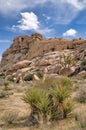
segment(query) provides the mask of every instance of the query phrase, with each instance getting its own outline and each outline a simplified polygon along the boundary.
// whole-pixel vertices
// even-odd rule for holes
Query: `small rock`
[[[34,74],[33,77],[34,80],[40,80],[38,76]]]

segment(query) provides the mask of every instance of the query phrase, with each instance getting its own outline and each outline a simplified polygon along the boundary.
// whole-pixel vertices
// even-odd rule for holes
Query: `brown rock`
[[[62,38],[52,38],[46,39],[40,34],[35,33],[30,36],[27,35],[25,36],[14,37],[13,44],[3,53],[1,62],[0,63],[0,71],[4,71],[6,74],[7,75],[13,75],[11,74],[15,72],[17,75],[17,72],[21,73],[25,72],[25,73],[29,71],[29,72],[34,73],[38,70],[43,70],[44,72],[44,73],[53,74],[65,74],[69,75],[69,73],[73,72],[76,67],[75,73],[79,74],[78,73],[83,70],[86,70],[86,67],[82,68],[80,66],[81,60],[86,59],[86,40],[81,39],[81,38],[70,40],[69,40]],[[76,66],[72,68],[68,68],[70,69],[70,71],[66,70],[64,70],[63,63],[61,64],[60,60],[63,55],[67,55],[68,56],[73,57],[76,62]],[[29,68],[24,70],[23,70],[24,68]],[[45,68],[46,68],[46,72],[45,73]],[[77,67],[78,65],[79,67],[79,68]],[[64,63],[64,60],[63,61]]]
[[[24,61],[21,61],[13,65],[12,69],[15,70],[16,70],[28,67],[31,63],[31,61],[26,60],[22,60]]]

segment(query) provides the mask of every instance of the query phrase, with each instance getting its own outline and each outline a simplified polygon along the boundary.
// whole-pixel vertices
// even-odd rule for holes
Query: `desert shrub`
[[[65,88],[69,88],[68,89],[73,87],[74,84],[73,83],[71,79],[65,76],[58,79],[58,84],[64,87],[65,86],[67,87]]]
[[[39,82],[36,82],[36,84],[33,88],[28,90],[25,94],[25,97],[24,95],[23,99],[25,102],[30,104],[31,105],[32,113],[30,113],[34,115],[35,113],[39,116],[40,115],[42,117],[43,121],[47,121],[48,119],[53,120],[66,118],[71,112],[72,110],[72,104],[70,100],[68,99],[70,99],[71,89],[69,89],[71,85],[71,83],[70,82],[66,83],[66,80],[64,84],[59,83],[61,82],[56,82],[59,80],[53,79],[52,85],[49,78],[48,80],[47,78],[47,82],[46,83],[46,79],[45,79],[42,84],[46,86],[47,84],[48,86],[50,82],[51,88],[47,89],[43,86],[42,87],[37,87],[37,83],[38,85],[39,86]]]
[[[86,88],[84,87],[80,87],[75,97],[76,100],[81,103],[86,103]]]
[[[18,114],[14,112],[7,112],[9,113],[5,113],[5,115],[3,117],[3,121],[7,124],[12,124],[16,121]]]
[[[13,82],[14,82],[14,78],[11,76],[7,78],[8,81]]]
[[[33,74],[29,74],[24,77],[24,81],[29,81],[33,80]]]
[[[38,89],[34,88],[32,89],[30,89],[26,92],[24,98],[23,96],[23,100],[27,103],[29,103],[33,108],[39,99],[40,95]]]
[[[56,85],[54,89],[53,87],[52,94],[57,100],[57,103],[63,103],[64,100],[70,96],[70,94],[69,90],[65,87],[60,86]]]
[[[0,90],[0,98],[3,98],[7,96],[8,94],[6,91],[2,90]]]
[[[82,66],[86,65],[86,60],[83,60],[81,63]]]
[[[50,100],[48,91],[44,89],[34,88],[32,89],[31,89],[27,91],[25,97],[24,95],[23,99],[25,102],[30,104],[32,109],[31,115],[36,113],[38,116],[41,114],[42,118],[43,121],[47,120],[49,111],[50,109],[50,107],[51,103],[50,105],[51,101]]]
[[[45,123],[48,118],[49,111],[51,108],[51,101],[50,100],[48,91],[44,90],[45,89],[41,89],[39,90],[40,96],[40,97],[36,104],[37,109],[38,107],[39,113],[42,113],[42,118],[44,122],[45,120]]]
[[[43,78],[43,72],[42,71],[38,71],[37,74],[37,75],[39,78]]]
[[[66,117],[71,115],[71,112],[73,108],[73,102],[69,100],[66,100],[63,104],[63,118],[67,118]]]
[[[4,73],[0,73],[0,78],[5,78],[5,74]]]
[[[75,62],[74,58],[70,57],[72,56],[66,55],[64,55],[60,57],[60,64],[61,64],[63,68],[69,68],[73,66],[75,66],[76,63]]]
[[[8,90],[9,82],[8,80],[5,80],[4,83],[5,90]]]

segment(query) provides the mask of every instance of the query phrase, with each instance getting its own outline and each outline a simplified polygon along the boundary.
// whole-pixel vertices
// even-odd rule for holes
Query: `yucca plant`
[[[65,102],[64,100],[63,107],[63,118],[68,118],[66,117],[71,115],[72,107],[73,109],[73,104],[70,100],[66,100]]]
[[[48,119],[49,119],[53,120],[66,118],[67,116],[71,111],[72,107],[71,108],[71,103],[66,101],[68,100],[69,102],[69,96],[70,98],[71,91],[70,86],[71,88],[72,84],[69,78],[63,78],[59,80],[58,81],[55,77],[55,79],[50,80],[50,78],[48,78],[43,81],[44,80],[40,80],[40,81],[35,83],[33,86],[33,88],[28,90],[23,98],[23,99],[25,102],[30,104],[32,110],[31,114],[33,114],[33,116],[38,115],[39,118],[36,118],[40,121],[41,118],[45,124],[46,121],[46,124]]]
[[[41,89],[40,90],[40,97],[36,105],[36,106],[41,114],[42,114],[42,117],[43,121],[46,121],[48,117],[49,111],[51,108],[51,102],[49,96],[49,92],[47,90]]]
[[[59,84],[63,87],[66,86],[67,89],[70,89],[73,85],[73,84],[72,80],[68,77],[64,76],[64,77],[59,78],[58,83]]]
[[[57,85],[56,84],[52,91],[52,94],[56,99],[58,103],[59,105],[59,103],[63,103],[64,100],[70,96],[70,92],[65,85],[64,87]]]
[[[31,112],[32,116],[34,113],[38,113],[38,110],[36,106],[37,103],[40,98],[40,94],[38,90],[39,89],[34,88],[29,90],[28,90],[24,96],[23,99],[25,102],[30,104],[31,108]]]

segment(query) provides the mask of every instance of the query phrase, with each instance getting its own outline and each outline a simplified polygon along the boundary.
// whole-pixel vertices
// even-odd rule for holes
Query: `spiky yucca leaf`
[[[64,87],[56,85],[53,89],[52,91],[52,95],[57,99],[58,103],[62,103],[64,100],[70,96],[70,92],[64,85]]]
[[[31,106],[35,106],[38,101],[40,97],[40,93],[39,93],[38,89],[34,88],[29,90],[28,90],[23,98],[23,99],[27,104],[28,102]]]
[[[62,87],[66,86],[68,90],[69,89],[73,86],[73,84],[72,80],[68,77],[64,76],[65,77],[61,77],[58,82],[58,84],[62,86]]]
[[[63,118],[66,118],[69,114],[70,116],[73,106],[73,102],[69,101],[71,100],[66,100],[65,102],[64,100],[63,107]]]
[[[36,107],[41,111],[39,112],[46,113],[49,111],[50,107],[51,104],[49,103],[51,103],[49,97],[49,95],[48,91],[44,90],[45,89],[40,89],[39,93],[40,91],[40,97],[36,105]]]

